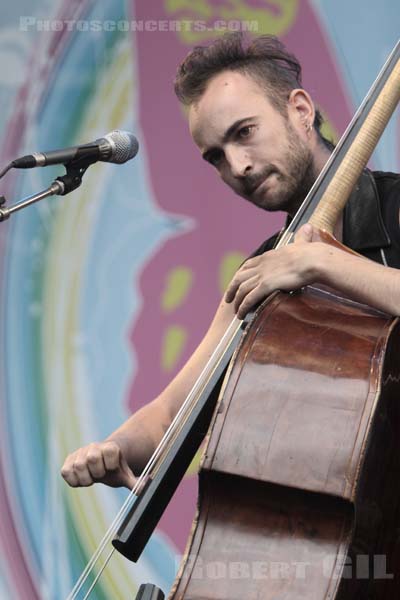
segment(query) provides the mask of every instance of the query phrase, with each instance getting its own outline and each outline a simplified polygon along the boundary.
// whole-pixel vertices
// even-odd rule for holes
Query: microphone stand
[[[83,175],[87,169],[95,160],[86,158],[73,161],[64,165],[66,169],[66,174],[57,178],[49,187],[42,191],[26,198],[23,200],[9,207],[4,207],[6,200],[3,195],[0,198],[0,222],[7,220],[13,213],[42,199],[55,195],[65,195],[76,189],[81,185]]]

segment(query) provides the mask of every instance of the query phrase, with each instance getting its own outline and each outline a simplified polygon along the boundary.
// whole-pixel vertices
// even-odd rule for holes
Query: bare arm
[[[400,273],[398,269],[384,266],[362,257],[352,255],[333,248],[325,249],[326,260],[321,260],[319,267],[319,280],[327,285],[344,293],[347,297],[375,308],[394,316],[400,315]]]
[[[400,272],[320,242],[311,243],[313,231],[310,225],[300,230],[295,243],[278,250],[271,251],[247,261],[234,277],[206,335],[192,356],[180,372],[159,396],[132,416],[103,442],[92,444],[78,450],[67,457],[61,474],[71,486],[90,485],[98,480],[109,485],[122,485],[132,487],[135,480],[133,473],[139,473],[148,461],[170,423],[186,397],[235,314],[240,318],[244,317],[250,309],[276,289],[290,291],[312,283],[322,283],[342,292],[350,298],[394,315],[400,315]]]
[[[319,283],[327,285],[343,293],[350,298],[393,315],[400,315],[400,274],[399,270],[384,266],[360,256],[348,253],[340,249],[321,242],[312,242],[313,230],[309,224],[300,229],[295,243],[248,260],[236,274],[226,292],[226,300],[233,304],[235,311],[240,318],[244,317],[248,310],[276,289],[291,291],[312,283]]]
[[[159,443],[166,430],[193,386],[234,316],[233,306],[223,300],[219,307],[208,331],[194,353],[178,374],[158,397],[135,413],[103,442],[93,443],[77,450],[68,456],[62,468],[62,476],[73,487],[90,485],[97,481],[113,486],[124,486],[132,488],[135,482],[135,475],[141,472]]]
[[[136,472],[140,472],[143,468],[156,448],[165,432],[187,396],[234,316],[232,306],[222,301],[207,333],[191,357],[178,374],[157,398],[134,414],[114,432],[109,436],[108,440],[117,441],[124,449],[124,453],[131,468]]]

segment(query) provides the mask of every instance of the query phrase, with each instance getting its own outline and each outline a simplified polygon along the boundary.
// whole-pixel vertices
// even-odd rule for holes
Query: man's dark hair
[[[242,34],[238,32],[226,34],[212,43],[208,46],[195,46],[178,68],[174,86],[175,92],[179,100],[186,106],[197,102],[204,92],[208,83],[212,77],[225,70],[237,71],[250,77],[264,88],[271,103],[283,116],[287,117],[287,103],[291,90],[302,87],[301,78],[301,65],[295,56],[287,51],[284,45],[274,36],[264,35],[258,37],[246,44]],[[320,111],[316,109],[314,127],[323,143],[332,149],[332,144],[321,135],[320,128],[323,121]]]

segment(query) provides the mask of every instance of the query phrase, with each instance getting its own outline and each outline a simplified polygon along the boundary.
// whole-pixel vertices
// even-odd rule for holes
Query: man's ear
[[[296,88],[291,91],[288,101],[288,110],[297,125],[303,127],[308,131],[313,125],[315,117],[315,106],[309,94],[304,89]]]

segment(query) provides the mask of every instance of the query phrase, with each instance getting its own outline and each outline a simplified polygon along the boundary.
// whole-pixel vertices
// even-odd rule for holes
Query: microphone
[[[67,165],[75,161],[83,161],[87,160],[88,164],[92,164],[98,161],[109,162],[118,164],[122,164],[133,158],[137,154],[139,147],[138,141],[132,133],[119,130],[115,130],[102,137],[88,144],[62,149],[28,155],[19,158],[11,162],[11,167],[24,169],[51,165],[62,164]]]

